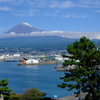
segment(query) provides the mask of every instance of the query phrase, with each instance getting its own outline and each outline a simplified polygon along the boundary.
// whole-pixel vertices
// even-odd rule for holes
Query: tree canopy
[[[69,51],[67,52],[73,56],[69,59],[71,60],[65,60],[65,63],[64,61],[63,66],[74,65],[76,66],[72,69],[69,69],[69,70],[65,72],[65,76],[60,78],[65,82],[61,83],[63,84],[57,85],[62,88],[68,87],[68,89],[69,91],[73,89],[76,89],[77,91],[77,95],[79,92],[80,87],[82,91],[82,92],[86,92],[87,94],[85,99],[88,100],[99,100],[100,94],[100,72],[99,74],[100,66],[99,68],[100,62],[100,51],[99,51],[94,43],[95,42],[93,42],[87,38],[83,36],[84,37],[81,37],[79,41],[75,41],[73,44],[69,44],[66,50]]]
[[[35,88],[29,88],[31,89],[27,89],[23,94],[19,96],[19,100],[40,100],[44,98],[42,97],[46,95],[46,93],[44,93]]]
[[[2,79],[0,82],[0,95],[3,95],[3,97],[8,98],[9,98],[10,92],[13,90],[9,89],[8,85],[7,87],[8,84],[7,79]]]

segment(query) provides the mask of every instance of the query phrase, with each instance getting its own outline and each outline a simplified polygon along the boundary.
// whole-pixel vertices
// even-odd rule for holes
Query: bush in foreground
[[[18,95],[19,99],[20,100],[40,100],[44,99],[44,95],[45,97],[46,93],[44,93],[35,88],[29,88],[31,89],[27,89],[22,95]]]

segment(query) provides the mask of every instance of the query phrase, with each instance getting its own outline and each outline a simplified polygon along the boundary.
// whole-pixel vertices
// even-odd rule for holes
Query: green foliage
[[[68,87],[68,91],[73,90],[71,89],[76,89],[77,91],[77,95],[79,92],[79,88],[81,88],[82,92],[87,92],[88,97],[93,98],[90,100],[100,100],[98,99],[100,95],[100,76],[99,71],[100,73],[99,69],[100,61],[100,51],[96,48],[95,44],[85,37],[81,37],[79,41],[76,41],[72,44],[68,45],[67,50],[72,56],[71,59],[72,57],[72,59],[68,61],[68,60],[64,62],[64,64],[62,65],[66,66],[70,65],[74,65],[77,66],[73,69],[70,69],[66,72],[64,77],[61,77],[61,79],[65,82],[61,83],[63,84],[57,85],[62,88]],[[76,60],[79,60],[79,62],[76,62]]]
[[[35,88],[29,88],[31,89],[27,89],[24,93],[25,94],[19,95],[19,100],[40,100],[44,97],[43,96],[47,95],[46,94],[42,92]]]
[[[19,100],[19,98],[17,94],[15,93],[10,93],[9,96],[10,97],[6,100]]]
[[[8,89],[10,88],[6,86],[8,85],[7,79],[2,79],[0,82],[0,94],[2,94],[5,98],[9,98],[9,95],[12,90],[10,89]]]

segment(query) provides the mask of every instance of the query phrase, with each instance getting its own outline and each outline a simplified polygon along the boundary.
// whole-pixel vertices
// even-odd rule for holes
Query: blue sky
[[[65,31],[84,32],[100,32],[100,0],[0,0],[0,34],[1,34],[7,31],[13,27],[21,22],[26,22],[32,25],[33,26],[43,30],[52,31],[60,30],[61,31]]]

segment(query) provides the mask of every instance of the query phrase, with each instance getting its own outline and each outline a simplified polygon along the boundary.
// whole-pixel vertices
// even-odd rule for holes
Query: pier
[[[21,62],[16,65],[45,65],[56,64],[56,62],[54,61],[47,62],[45,61],[39,61],[39,63],[26,64],[26,63]]]

